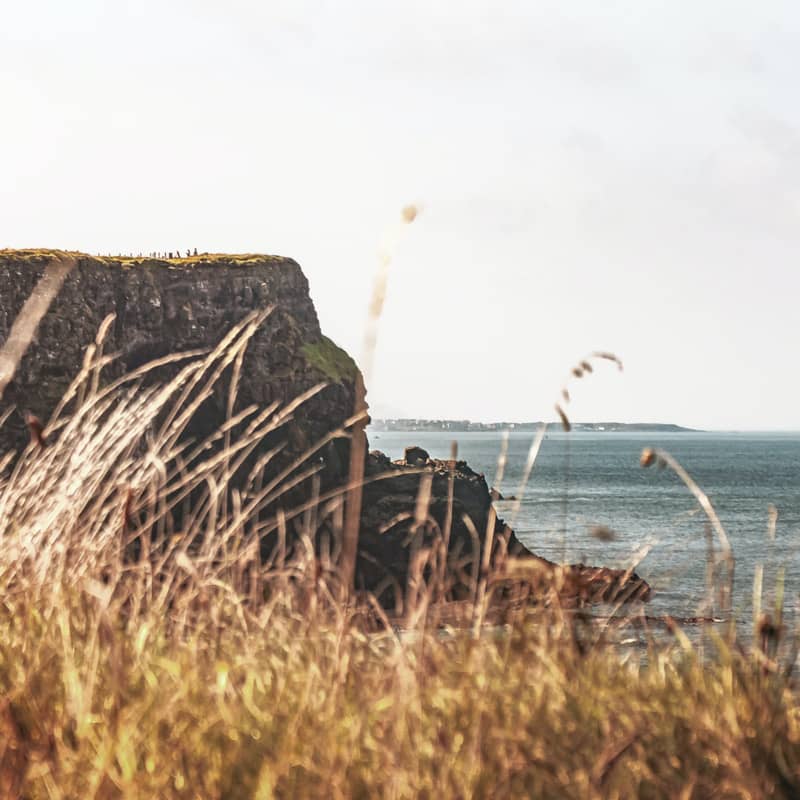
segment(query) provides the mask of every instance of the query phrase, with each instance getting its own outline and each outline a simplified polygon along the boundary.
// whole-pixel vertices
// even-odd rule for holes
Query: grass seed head
[[[591,536],[599,541],[606,542],[614,541],[616,538],[616,532],[607,526],[603,525],[596,525],[591,528],[590,533]]]
[[[640,465],[643,467],[648,467],[652,465],[657,461],[657,457],[655,451],[651,448],[643,448],[640,458]]]
[[[404,223],[409,224],[413,222],[416,218],[419,212],[419,210],[417,206],[413,204],[409,204],[403,208],[402,213],[402,219]]]
[[[616,364],[619,370],[622,371],[623,367],[622,361],[614,354],[610,352],[606,351],[595,351],[592,355],[593,357],[611,361]]]

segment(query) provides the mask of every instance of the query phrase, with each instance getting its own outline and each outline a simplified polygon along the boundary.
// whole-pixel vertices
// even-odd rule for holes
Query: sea
[[[556,428],[546,433],[527,486],[520,485],[535,432],[508,432],[507,457],[502,480],[498,480],[498,459],[505,434],[498,432],[426,432],[368,431],[371,449],[379,449],[394,459],[402,458],[405,446],[418,444],[434,458],[449,458],[453,440],[458,444],[458,455],[505,497],[496,503],[499,516],[511,524],[520,540],[532,551],[553,561],[625,568],[633,567],[655,590],[647,613],[688,619],[708,612],[709,524],[705,514],[681,480],[669,468],[641,467],[640,456],[645,447],[659,448],[675,458],[710,498],[731,544],[735,561],[733,607],[743,629],[750,632],[754,606],[768,612],[780,601],[787,626],[799,619],[800,567],[800,433],[616,432],[566,432]],[[758,564],[763,572],[762,592],[753,594]],[[720,613],[718,601],[710,615]],[[777,512],[776,524],[769,523]]]

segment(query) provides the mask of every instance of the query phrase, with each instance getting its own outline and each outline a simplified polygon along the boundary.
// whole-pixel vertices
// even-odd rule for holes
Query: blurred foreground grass
[[[296,612],[282,601],[259,621],[245,625],[222,588],[208,597],[208,618],[180,637],[159,616],[145,616],[130,630],[103,611],[103,600],[77,588],[65,592],[54,586],[54,605],[44,613],[22,599],[0,605],[0,675],[3,796],[88,798],[449,797],[797,797],[800,785],[800,710],[795,692],[781,675],[765,672],[754,660],[723,648],[709,665],[684,651],[650,650],[646,667],[610,648],[577,646],[570,625],[529,617],[497,636],[491,631],[476,641],[466,634],[439,635],[430,631],[401,641],[393,633],[363,634],[344,617]]]

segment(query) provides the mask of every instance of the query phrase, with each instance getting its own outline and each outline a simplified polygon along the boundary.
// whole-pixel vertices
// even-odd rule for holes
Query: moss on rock
[[[302,348],[303,352],[311,366],[320,372],[331,381],[340,382],[353,380],[358,370],[356,363],[347,352],[334,343],[331,339],[323,335],[318,341],[305,343]]]

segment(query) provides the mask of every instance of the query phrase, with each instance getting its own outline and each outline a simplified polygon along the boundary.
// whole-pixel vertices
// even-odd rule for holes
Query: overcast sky
[[[368,301],[382,243],[391,236],[404,204],[419,203],[424,210],[395,248],[369,396],[374,415],[520,420],[553,418],[552,404],[572,363],[594,349],[614,350],[626,363],[623,374],[608,366],[574,389],[570,412],[576,420],[665,421],[706,428],[800,429],[800,367],[797,363],[800,235],[800,7],[791,2],[630,2],[371,0],[56,2],[29,1],[3,7],[0,50],[0,247],[49,246],[105,253],[177,249],[279,253],[297,258],[308,276],[324,331],[356,356],[361,352]]]

